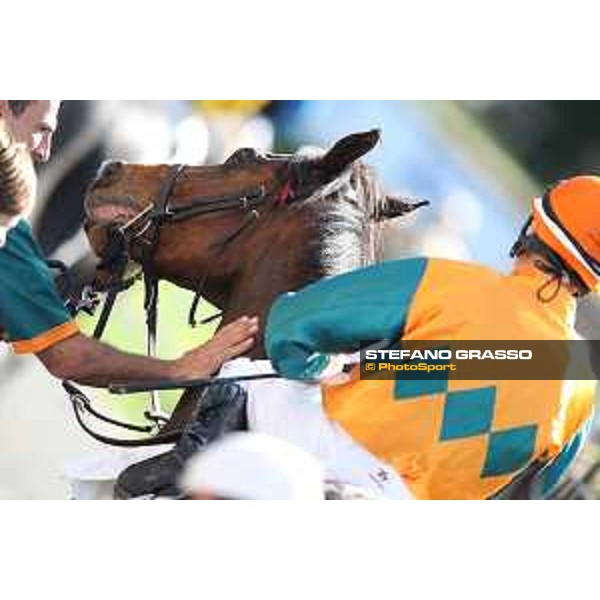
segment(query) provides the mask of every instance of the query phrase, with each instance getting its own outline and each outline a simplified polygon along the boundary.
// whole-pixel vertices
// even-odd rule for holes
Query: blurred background
[[[221,162],[237,148],[245,146],[277,152],[295,151],[301,144],[327,146],[346,133],[380,127],[384,140],[366,159],[376,169],[388,192],[428,199],[432,205],[401,224],[388,225],[384,246],[388,258],[419,254],[479,261],[501,270],[508,270],[510,247],[526,217],[531,199],[555,180],[581,172],[600,172],[600,103],[552,101],[302,101],[64,101],[51,161],[40,169],[39,199],[31,222],[45,254],[84,269],[91,259],[82,229],[84,190],[104,159],[146,162],[178,162],[201,164]],[[78,429],[61,386],[46,374],[34,357],[15,357],[4,344],[0,348],[0,498],[68,498],[68,487],[60,472],[68,459],[102,450],[99,445]],[[173,356],[211,336],[214,326],[190,330],[186,323],[189,294],[164,284],[160,316],[160,355]],[[141,288],[138,284],[120,299],[104,339],[123,349],[143,353],[145,340]],[[95,390],[90,395],[113,414],[138,419],[149,401],[145,395],[115,399]],[[578,331],[587,338],[600,339],[600,309],[594,301],[582,301],[578,315]],[[589,445],[577,468],[581,470],[597,458],[596,444]],[[94,318],[80,317],[83,330],[92,331]],[[173,403],[173,395],[162,398]]]

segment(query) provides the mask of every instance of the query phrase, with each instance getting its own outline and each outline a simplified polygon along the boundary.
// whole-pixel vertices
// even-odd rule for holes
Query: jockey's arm
[[[257,331],[256,319],[243,318],[230,324],[217,333],[209,342],[186,353],[176,360],[164,360],[122,352],[108,345],[78,333],[64,339],[36,354],[51,374],[61,379],[68,379],[86,385],[103,387],[114,381],[199,378],[208,376],[215,372],[225,361],[249,350],[253,344],[253,337]]]
[[[332,355],[356,351],[361,347],[383,339],[396,340],[402,337],[404,325],[415,293],[422,278],[427,262],[424,258],[392,261],[322,280],[297,292],[283,295],[275,302],[268,316],[265,340],[268,355],[276,369],[286,377],[294,379],[319,379],[330,364]]]

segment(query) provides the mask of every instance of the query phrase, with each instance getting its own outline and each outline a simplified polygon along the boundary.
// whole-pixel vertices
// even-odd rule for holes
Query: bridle
[[[109,273],[109,284],[101,290],[107,292],[100,316],[93,334],[94,338],[101,339],[119,293],[127,289],[138,279],[139,275],[123,279],[130,260],[130,250],[135,243],[141,247],[139,262],[145,290],[144,300],[147,334],[147,355],[156,356],[158,313],[159,278],[156,272],[154,260],[163,226],[201,216],[229,211],[242,211],[246,216],[241,225],[214,246],[217,253],[223,253],[248,229],[259,221],[261,214],[260,210],[271,197],[273,206],[285,206],[294,196],[295,183],[292,170],[293,160],[281,180],[276,180],[273,194],[267,195],[264,186],[255,187],[233,195],[193,197],[185,205],[171,206],[169,202],[179,178],[186,167],[180,164],[170,166],[166,178],[162,180],[157,195],[149,205],[127,222],[110,226],[107,230],[107,238],[98,268]],[[143,414],[152,425],[139,426],[111,418],[94,409],[85,394],[70,382],[64,380],[63,387],[71,400],[77,421],[88,434],[104,443],[120,446],[141,446],[175,442],[182,431],[176,431],[161,435],[160,428],[169,420],[160,405],[156,387],[148,385],[140,387],[151,394],[151,407]],[[155,435],[146,439],[126,440],[106,436],[91,429],[82,418],[85,413],[117,427],[148,434],[158,430]],[[188,321],[191,326],[197,325],[195,316],[205,284],[210,274],[210,266],[200,279],[190,310]],[[224,383],[225,380],[207,378],[185,382],[180,385],[169,383],[169,388],[188,388]],[[112,386],[117,393],[132,393],[127,385]],[[247,377],[251,379],[276,377],[275,373]],[[220,316],[218,313],[199,322],[204,324]],[[140,392],[139,385],[132,384]],[[84,290],[84,294],[90,294],[89,290]],[[237,381],[248,378],[240,377]]]
[[[259,217],[258,207],[265,203],[265,192],[263,187],[250,189],[239,194],[217,197],[195,197],[183,206],[170,206],[169,201],[179,177],[185,168],[184,165],[177,164],[170,167],[166,177],[161,183],[158,193],[153,201],[139,213],[127,222],[110,226],[107,231],[107,239],[98,269],[108,272],[110,281],[107,299],[121,291],[124,286],[129,287],[134,279],[123,280],[123,276],[130,261],[130,249],[136,244],[140,245],[141,251],[140,263],[147,290],[145,307],[151,309],[155,300],[147,284],[154,284],[157,280],[154,264],[154,258],[159,243],[161,230],[165,226],[203,215],[234,210],[241,210],[249,215],[248,221],[255,222]],[[103,310],[105,317],[101,317],[93,336],[99,338],[102,334],[112,306],[109,302],[109,309]],[[244,222],[241,227],[219,244],[222,248],[230,244],[250,223]]]

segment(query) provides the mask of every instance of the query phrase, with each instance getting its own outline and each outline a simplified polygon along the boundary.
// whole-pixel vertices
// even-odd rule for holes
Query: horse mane
[[[343,174],[334,181],[316,192],[306,203],[310,208],[311,221],[309,225],[317,234],[308,235],[305,248],[308,268],[314,273],[315,278],[338,274],[373,264],[382,259],[382,222],[376,217],[382,214],[386,201],[386,197],[373,169],[358,160]],[[306,156],[307,152],[303,149],[302,156]]]

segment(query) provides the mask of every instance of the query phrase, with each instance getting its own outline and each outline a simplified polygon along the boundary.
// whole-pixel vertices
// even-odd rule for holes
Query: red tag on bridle
[[[293,190],[291,182],[287,180],[281,189],[277,198],[275,202],[277,206],[282,206],[286,204],[289,199],[293,198]]]

